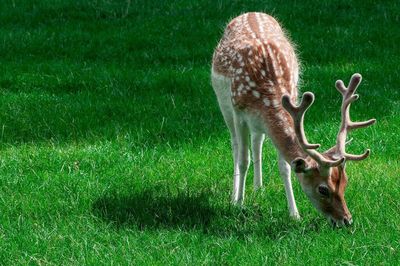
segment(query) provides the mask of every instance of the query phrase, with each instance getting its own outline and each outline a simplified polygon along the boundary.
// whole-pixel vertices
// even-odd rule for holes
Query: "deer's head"
[[[334,226],[350,225],[352,222],[352,217],[350,212],[347,207],[344,195],[348,179],[345,170],[345,163],[352,160],[357,161],[362,160],[368,157],[370,152],[369,149],[362,155],[356,155],[350,154],[345,151],[347,133],[353,129],[370,126],[377,121],[374,119],[362,122],[352,122],[350,118],[350,104],[354,101],[358,99],[358,95],[354,94],[361,81],[361,74],[354,74],[351,79],[347,89],[341,80],[336,81],[336,87],[343,97],[341,108],[341,115],[342,121],[335,146],[323,153],[317,151],[321,144],[310,144],[307,140],[304,131],[304,114],[314,101],[314,95],[310,92],[305,93],[299,106],[292,104],[288,95],[283,96],[282,101],[283,106],[290,114],[293,119],[297,139],[304,152],[304,156],[294,159],[291,164],[299,179],[303,190],[306,194],[314,206],[321,212],[331,221]]]

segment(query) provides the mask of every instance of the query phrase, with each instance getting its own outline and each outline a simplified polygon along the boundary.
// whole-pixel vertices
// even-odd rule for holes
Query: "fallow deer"
[[[244,199],[245,181],[249,165],[249,135],[250,133],[252,157],[254,166],[254,189],[262,187],[261,156],[265,134],[271,139],[278,152],[278,167],[284,183],[290,215],[296,219],[300,218],[293,193],[290,175],[292,168],[297,176],[303,190],[314,206],[336,225],[348,225],[352,223],[352,217],[345,202],[344,193],[348,180],[345,170],[346,161],[366,159],[370,153],[369,148],[363,155],[354,155],[346,153],[345,149],[347,133],[351,130],[373,124],[375,119],[362,122],[351,122],[349,112],[350,104],[359,98],[354,94],[361,80],[361,75],[353,74],[347,89],[339,79],[335,86],[342,95],[341,115],[342,121],[335,146],[323,153],[318,152],[319,144],[311,144],[307,141],[304,131],[304,114],[314,101],[314,95],[310,92],[304,93],[300,104],[296,105],[298,94],[299,65],[294,48],[277,21],[267,14],[254,12],[241,15],[232,20],[226,27],[223,36],[215,50],[212,63],[212,83],[224,119],[230,131],[234,165],[233,191],[232,200],[234,204],[242,204]]]

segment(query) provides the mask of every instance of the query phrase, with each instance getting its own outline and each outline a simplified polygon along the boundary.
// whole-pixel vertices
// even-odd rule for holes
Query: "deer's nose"
[[[346,226],[350,226],[352,223],[353,222],[352,217],[347,217],[349,218],[344,218],[343,221]]]

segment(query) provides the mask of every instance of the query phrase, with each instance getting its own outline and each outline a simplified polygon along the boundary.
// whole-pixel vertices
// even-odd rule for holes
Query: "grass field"
[[[394,265],[400,262],[400,188],[399,184],[400,84],[399,66],[400,22],[400,3],[396,1],[166,1],[133,1],[127,10],[126,0],[43,0],[29,1],[9,0],[0,4],[0,265],[117,264],[158,265],[174,264],[278,265]],[[296,222],[289,220],[283,184],[279,176],[275,151],[269,141],[263,146],[265,188],[255,193],[252,188],[252,170],[248,177],[245,207],[241,210],[230,205],[232,165],[229,136],[210,85],[210,68],[211,56],[226,23],[232,18],[246,11],[263,11],[277,17],[296,44],[303,67],[301,91],[314,91],[317,100],[307,115],[306,130],[311,142],[321,142],[326,149],[333,144],[339,124],[340,95],[333,86],[336,79],[348,80],[353,73],[360,72],[364,78],[359,91],[360,99],[351,110],[355,120],[377,118],[378,123],[373,127],[355,132],[349,152],[361,152],[366,146],[372,149],[371,157],[361,163],[348,163],[349,184],[345,197],[355,222],[352,227],[334,230],[313,208],[294,180],[294,190],[302,221]]]

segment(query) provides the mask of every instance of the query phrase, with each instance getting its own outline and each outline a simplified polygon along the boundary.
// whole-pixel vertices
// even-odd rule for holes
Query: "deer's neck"
[[[283,108],[280,104],[274,108],[265,109],[262,115],[264,120],[267,127],[268,135],[272,140],[279,152],[285,159],[289,163],[298,157],[304,158],[307,156],[299,144],[294,130],[294,126],[293,121],[291,117]]]
[[[291,162],[295,159],[299,157],[304,158],[307,156],[303,151],[299,145],[297,141],[296,137],[293,132],[293,135],[279,135],[276,137],[272,137],[274,143],[280,154],[284,157],[286,161],[290,163]]]

